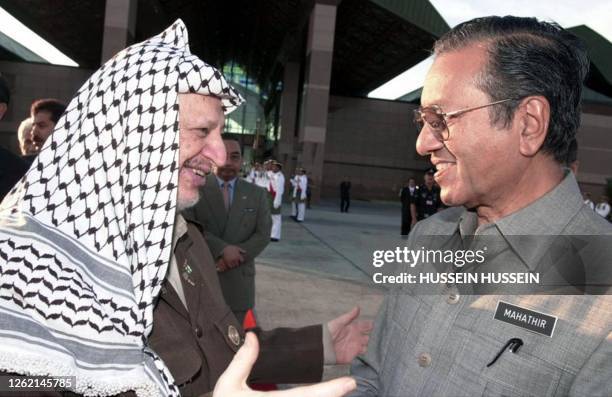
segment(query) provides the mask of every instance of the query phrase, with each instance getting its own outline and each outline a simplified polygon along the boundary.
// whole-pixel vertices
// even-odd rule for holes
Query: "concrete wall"
[[[578,155],[579,166],[578,171],[578,180],[582,190],[586,192],[590,192],[594,201],[599,201],[599,197],[605,193],[606,179],[612,178],[612,115],[608,114],[603,114],[583,113],[580,127],[577,135],[578,145],[579,146]]]
[[[352,185],[352,197],[356,199],[397,199],[399,189],[405,180],[412,176],[417,177],[417,181],[421,182],[423,171],[429,166],[429,162],[424,160],[415,152],[416,135],[412,114],[415,105],[398,102],[372,99],[331,96],[330,100],[327,137],[326,136],[323,176],[321,191],[323,197],[330,198],[339,196],[339,184],[346,175],[350,178]]]
[[[41,98],[56,98],[68,102],[80,87],[93,72],[91,70],[61,66],[27,63],[0,61],[0,71],[7,80],[11,91],[11,101],[8,111],[0,122],[0,145],[18,154],[17,129],[21,121],[29,116],[29,109],[33,100]]]

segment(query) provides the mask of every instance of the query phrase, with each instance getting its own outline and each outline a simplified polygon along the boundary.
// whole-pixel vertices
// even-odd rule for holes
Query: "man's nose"
[[[431,130],[431,129],[428,125],[424,125],[417,137],[416,145],[416,149],[419,154],[423,156],[430,154],[444,146],[443,142],[439,140]]]
[[[221,136],[220,132],[213,132],[206,137],[207,141],[203,149],[204,155],[213,161],[214,165],[218,167],[224,165],[227,157],[226,153],[226,149]]]

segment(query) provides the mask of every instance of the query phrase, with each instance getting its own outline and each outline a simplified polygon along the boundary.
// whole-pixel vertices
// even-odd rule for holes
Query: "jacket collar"
[[[458,230],[462,238],[471,235],[501,235],[521,259],[531,270],[535,269],[554,241],[553,237],[561,235],[564,229],[582,208],[583,203],[579,188],[573,173],[568,172],[560,183],[550,191],[529,205],[491,224],[477,228],[477,216],[475,212],[467,210],[462,214],[458,226]],[[552,238],[538,237],[537,241],[532,238],[523,238],[527,236],[549,236]]]

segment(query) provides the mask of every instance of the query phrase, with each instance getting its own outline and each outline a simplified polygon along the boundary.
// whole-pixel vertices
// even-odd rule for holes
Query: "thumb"
[[[246,381],[257,358],[259,350],[259,344],[256,336],[251,332],[247,332],[245,338],[245,342],[235,355],[233,359],[227,368],[220,377],[215,388],[221,390],[232,386],[237,387],[246,386]]]
[[[360,309],[359,306],[356,306],[348,312],[342,315],[338,318],[342,324],[348,324],[350,323],[358,317],[360,313]]]

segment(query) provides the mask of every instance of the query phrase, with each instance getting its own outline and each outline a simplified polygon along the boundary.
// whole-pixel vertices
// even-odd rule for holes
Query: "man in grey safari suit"
[[[611,243],[602,245],[604,251],[594,250],[599,260],[580,261],[593,241],[611,241],[612,227],[584,205],[576,179],[564,166],[580,122],[580,98],[589,63],[583,43],[556,24],[540,22],[533,18],[489,17],[462,23],[440,38],[434,46],[434,62],[426,78],[415,119],[420,129],[416,144],[419,154],[428,156],[437,169],[435,178],[441,188],[441,199],[449,208],[417,223],[407,242],[408,249],[418,250],[429,241],[428,249],[455,246],[471,247],[485,237],[495,242],[493,255],[488,251],[479,271],[534,273],[559,270],[554,257],[569,246],[556,244],[560,241],[580,241],[582,248],[574,253],[573,269],[582,272],[582,280],[571,280],[579,293],[588,292],[590,283],[610,288]],[[420,286],[407,284],[396,288],[384,299],[366,354],[353,361],[351,372],[359,387],[349,396],[454,396],[610,396],[612,392],[612,295],[505,295],[465,294],[460,284],[446,283],[424,289]],[[419,260],[414,269],[427,269],[428,264]]]
[[[216,175],[210,175],[201,192],[201,201],[184,213],[185,218],[195,220],[203,226],[204,235],[216,264],[224,298],[241,324],[247,311],[254,308],[255,300],[255,259],[270,242],[271,218],[267,191],[238,177],[242,161],[241,148],[236,140],[224,139],[227,155],[225,164],[217,168]]]

